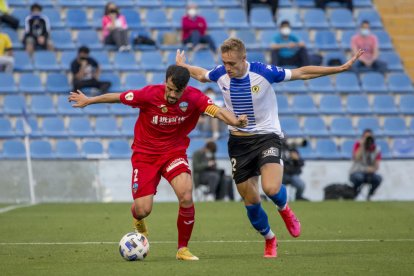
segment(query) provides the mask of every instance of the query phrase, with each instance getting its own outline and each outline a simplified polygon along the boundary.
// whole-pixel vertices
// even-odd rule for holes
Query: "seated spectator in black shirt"
[[[90,57],[89,54],[90,51],[88,47],[83,46],[78,49],[78,55],[72,62],[71,67],[71,71],[73,75],[73,86],[74,91],[80,90],[84,88],[95,88],[99,89],[101,93],[106,93],[110,87],[112,83],[105,81],[99,81],[100,70],[99,65],[96,60]]]

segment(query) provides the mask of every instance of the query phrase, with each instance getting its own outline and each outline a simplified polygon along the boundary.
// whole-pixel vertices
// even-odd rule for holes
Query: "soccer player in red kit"
[[[188,250],[188,243],[190,239],[195,219],[195,211],[192,196],[192,181],[186,153],[190,140],[187,135],[196,127],[199,116],[203,113],[221,120],[228,125],[243,127],[248,123],[246,114],[237,117],[226,109],[214,105],[210,99],[197,89],[187,85],[191,74],[186,68],[172,64],[166,71],[166,83],[161,85],[150,85],[138,90],[131,90],[121,93],[111,93],[88,98],[80,90],[70,93],[69,100],[76,103],[72,106],[82,108],[90,104],[107,103],[121,103],[140,109],[140,113],[135,126],[134,141],[132,145],[133,154],[131,160],[133,169],[131,186],[134,202],[131,208],[136,230],[144,235],[148,234],[144,219],[152,212],[153,198],[162,175],[171,185],[179,201],[179,208],[177,221],[178,235],[178,250],[176,256],[177,260],[199,260]]]

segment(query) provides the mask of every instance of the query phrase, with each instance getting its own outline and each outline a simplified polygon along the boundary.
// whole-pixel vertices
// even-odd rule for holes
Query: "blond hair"
[[[240,39],[236,38],[229,38],[225,40],[221,46],[220,51],[221,49],[221,53],[226,53],[232,51],[233,51],[237,52],[243,56],[247,55],[246,54],[246,49],[244,44]]]

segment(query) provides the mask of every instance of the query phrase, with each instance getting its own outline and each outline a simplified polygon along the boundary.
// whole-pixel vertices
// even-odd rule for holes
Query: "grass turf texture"
[[[272,228],[276,232],[279,242],[278,259],[263,259],[263,239],[249,225],[242,203],[196,203],[196,222],[190,247],[191,251],[201,259],[197,262],[175,261],[176,245],[176,227],[177,203],[156,203],[148,221],[149,228],[150,254],[144,262],[125,262],[119,254],[117,243],[124,234],[132,230],[129,204],[44,204],[14,210],[0,215],[0,267],[2,275],[253,275],[288,274],[335,275],[339,274],[366,275],[414,275],[414,202],[325,202],[317,203],[297,202],[290,204],[302,222],[302,237],[294,240],[289,235],[280,217],[271,203],[264,203]],[[91,244],[43,244],[47,242],[51,243],[110,242]],[[39,244],[18,245],[13,243],[35,243]]]

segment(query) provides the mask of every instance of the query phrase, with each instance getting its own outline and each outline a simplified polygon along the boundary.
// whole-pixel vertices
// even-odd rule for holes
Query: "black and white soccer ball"
[[[125,260],[130,261],[144,260],[147,255],[149,251],[149,242],[147,238],[143,235],[139,233],[135,232],[126,233],[122,238],[119,243],[119,251],[121,255]]]

